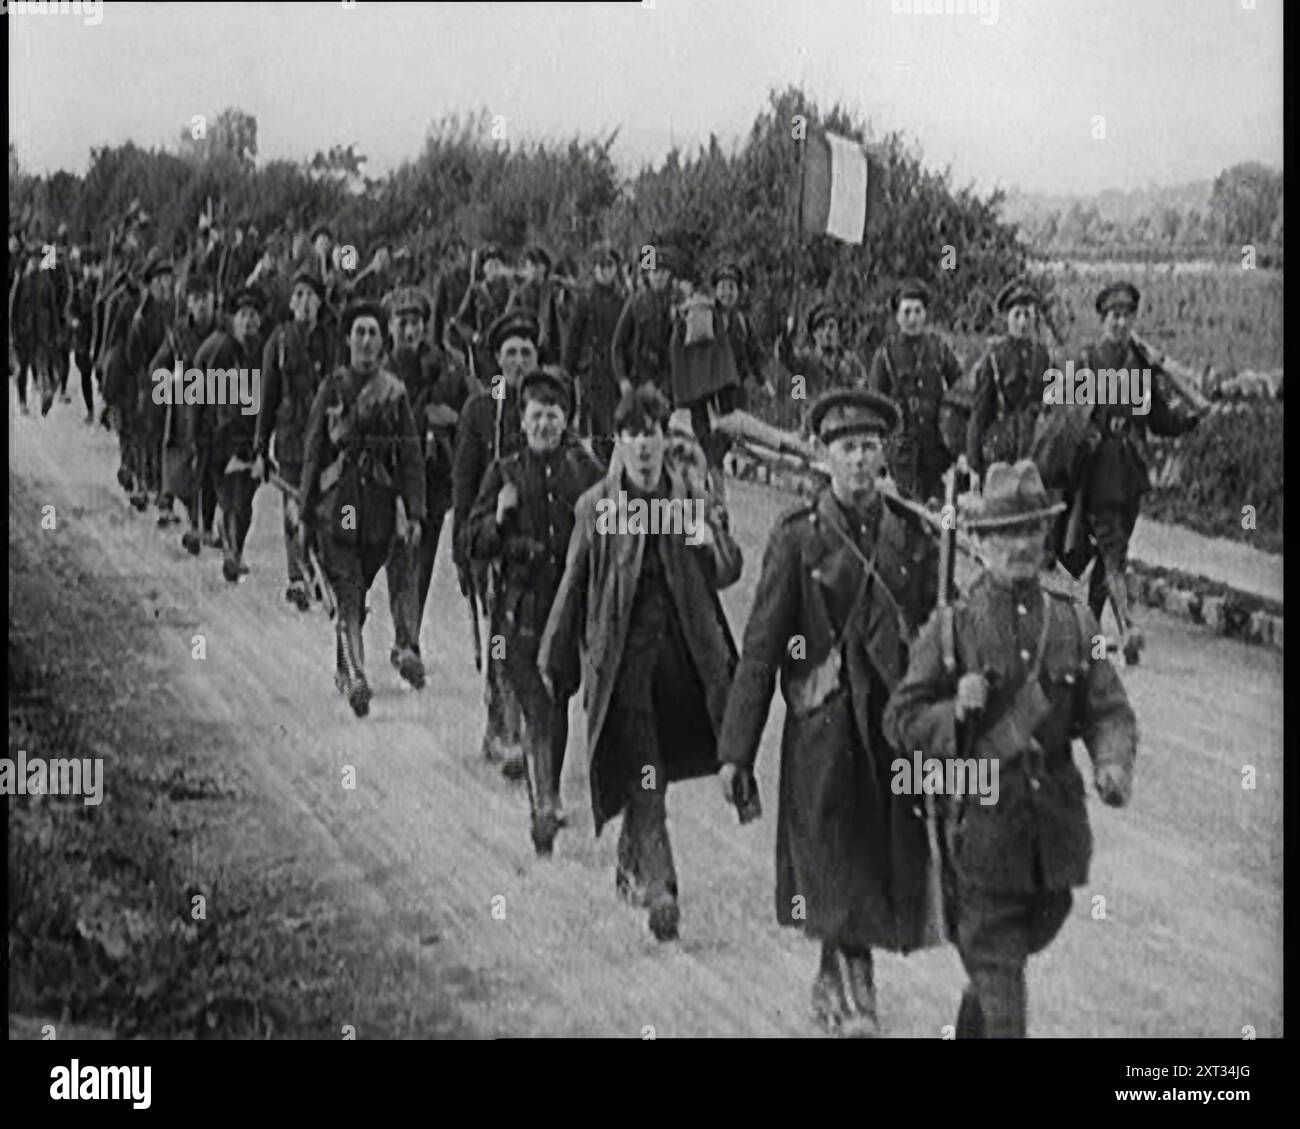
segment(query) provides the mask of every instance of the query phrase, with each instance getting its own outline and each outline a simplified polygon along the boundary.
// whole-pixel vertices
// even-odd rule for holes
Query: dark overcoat
[[[1036,423],[1043,404],[1044,376],[1053,363],[1044,344],[1031,338],[1017,339],[1007,335],[993,339],[976,365],[974,395],[966,436],[966,454],[969,467],[982,476],[987,466],[997,461],[1013,463],[1029,455]]]
[[[876,946],[903,952],[922,946],[925,930],[924,880],[929,856],[925,826],[912,798],[890,792],[893,755],[879,728],[885,701],[906,668],[908,642],[934,604],[937,583],[936,550],[926,533],[882,499],[874,529],[854,529],[842,505],[829,490],[783,517],[770,536],[721,736],[719,759],[744,767],[754,764],[778,673],[787,707],[782,737],[776,860],[777,921],[841,945]],[[874,550],[874,579],[870,583],[860,552],[870,561]]]
[[[999,764],[997,802],[986,804],[967,796],[952,834],[959,887],[1026,896],[1043,889],[1062,890],[1087,882],[1092,843],[1085,805],[1084,783],[1072,757],[1071,740],[1082,738],[1095,765],[1117,765],[1131,773],[1137,742],[1137,724],[1125,691],[1103,649],[1096,658],[1100,627],[1090,611],[1057,594],[1045,594],[1039,583],[1004,585],[984,574],[954,609],[955,672],[949,674],[943,663],[938,616],[927,623],[914,646],[906,676],[894,692],[885,716],[886,733],[904,750],[921,750],[925,757],[959,757],[953,706],[957,680],[968,671],[982,671],[990,685],[986,705],[975,725],[972,757],[994,757]],[[1041,638],[1046,638],[1038,677],[1045,696],[1043,719],[1031,733],[1040,748],[1030,752],[987,737],[1024,681]],[[1044,637],[1043,614],[1051,617]]]
[[[582,674],[593,809],[597,831],[621,808],[628,783],[607,769],[622,762],[604,739],[605,725],[624,651],[648,536],[616,530],[629,529],[621,468],[617,468],[579,498],[564,572],[540,644],[538,666],[557,688],[576,687]],[[699,733],[690,745],[663,750],[669,782],[712,774],[718,770],[717,744],[736,661],[736,649],[717,592],[738,580],[743,564],[741,550],[728,531],[723,511],[710,507],[706,518],[715,535],[712,545],[689,546],[684,535],[661,536],[666,578],[691,660],[704,690],[711,731]],[[666,468],[672,499],[684,503],[688,492],[680,476]]]

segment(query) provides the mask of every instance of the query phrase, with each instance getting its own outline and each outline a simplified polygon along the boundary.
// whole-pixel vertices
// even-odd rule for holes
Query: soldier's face
[[[839,330],[838,323],[833,317],[823,321],[814,331],[814,339],[818,348],[823,351],[831,351],[837,349],[839,345]]]
[[[373,317],[358,317],[352,324],[348,339],[351,362],[355,368],[371,368],[377,361],[382,345],[382,333],[378,320]]]
[[[622,457],[622,464],[634,482],[644,489],[651,489],[660,481],[667,442],[662,426],[657,423],[635,431],[628,429],[619,432],[618,439]]]
[[[874,495],[884,462],[884,444],[881,435],[858,433],[835,439],[826,446],[834,491],[841,497]]]
[[[1007,322],[1008,332],[1011,337],[1020,339],[1029,335],[1033,328],[1035,320],[1035,314],[1034,307],[1030,305],[1018,305],[1011,308],[1007,314]]]
[[[494,280],[505,272],[505,264],[500,258],[494,257],[486,260],[484,264],[484,273],[487,280],[492,281]]]
[[[739,289],[737,283],[729,278],[724,278],[718,282],[715,293],[717,298],[726,308],[733,308],[739,299]]]
[[[210,290],[199,293],[192,293],[187,296],[187,305],[189,316],[196,324],[204,325],[212,320],[214,309],[214,293]]]
[[[425,321],[417,314],[407,312],[393,319],[390,325],[390,330],[396,348],[400,351],[412,352],[416,351],[425,335]]]
[[[544,453],[555,450],[559,445],[566,423],[566,413],[559,404],[546,403],[531,397],[524,406],[522,418],[522,427],[529,449],[536,453]]]
[[[1134,313],[1127,307],[1111,307],[1103,316],[1103,331],[1107,339],[1120,344],[1128,340]]]
[[[614,264],[609,262],[596,263],[594,270],[595,280],[602,285],[611,285],[616,275],[616,268]]]
[[[896,316],[897,323],[902,333],[909,335],[919,333],[924,327],[926,320],[926,305],[918,298],[905,298],[900,301]]]
[[[330,236],[323,234],[319,234],[316,238],[313,245],[318,256],[328,259],[332,249],[332,242]]]
[[[657,268],[650,271],[648,275],[649,284],[652,290],[659,292],[663,291],[669,284],[672,276],[670,271],[664,268]]]
[[[521,337],[511,337],[506,340],[499,349],[497,359],[503,374],[509,383],[514,384],[523,376],[535,370],[538,362],[537,349],[531,340]]]
[[[303,323],[314,322],[318,316],[321,300],[314,289],[305,283],[299,283],[294,286],[290,299],[290,309],[295,320]]]
[[[259,331],[261,318],[258,310],[251,306],[241,306],[235,313],[232,319],[232,328],[234,335],[241,343],[255,336]]]
[[[1036,525],[1031,525],[987,532],[984,536],[983,545],[987,559],[987,566],[994,578],[1007,582],[1029,579],[1037,575],[1044,562],[1045,534],[1042,528]]]
[[[166,302],[171,298],[173,287],[173,276],[169,274],[160,274],[151,280],[149,285],[150,293],[157,302]]]

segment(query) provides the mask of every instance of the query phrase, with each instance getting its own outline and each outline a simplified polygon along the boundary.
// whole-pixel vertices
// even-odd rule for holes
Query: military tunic
[[[578,298],[569,327],[565,346],[563,367],[575,378],[578,394],[577,433],[595,439],[594,446],[606,463],[612,451],[613,421],[619,398],[619,389],[611,351],[615,330],[625,303],[624,296],[618,288],[594,283],[589,292]]]
[[[1029,455],[1035,424],[1043,404],[1044,375],[1053,365],[1046,346],[1030,338],[1017,339],[1007,335],[992,340],[976,367],[974,397],[966,435],[966,455],[969,468],[981,476],[987,467],[997,461],[1013,463]]]
[[[935,547],[926,533],[880,498],[865,522],[845,508],[828,489],[814,502],[792,510],[771,533],[719,742],[719,759],[745,768],[754,764],[778,674],[787,706],[782,739],[776,863],[776,919],[832,944],[859,949],[877,946],[904,953],[925,943],[924,878],[928,853],[925,828],[909,797],[894,796],[890,787],[891,752],[879,725],[886,698],[905,671],[910,638],[934,604],[937,576]],[[865,562],[874,562],[870,580]]]
[[[649,383],[671,400],[672,393],[671,378],[670,343],[673,331],[672,292],[666,285],[662,291],[656,291],[648,287],[629,296],[616,325],[611,350],[611,356],[616,382],[629,382],[636,387]]]
[[[961,379],[960,364],[950,347],[935,333],[924,331],[912,336],[900,334],[880,346],[873,359],[868,387],[894,399],[902,410],[902,430],[890,445],[889,465],[903,495],[924,501],[942,495],[942,475],[952,459],[944,444],[940,427],[940,410],[944,393]]]

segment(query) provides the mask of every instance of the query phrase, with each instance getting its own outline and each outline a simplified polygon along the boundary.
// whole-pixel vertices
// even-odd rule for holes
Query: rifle
[[[313,582],[321,594],[321,598],[329,618],[333,619],[337,615],[338,609],[337,599],[327,579],[314,546],[307,546],[306,555]],[[301,507],[301,492],[277,473],[271,472],[266,476],[265,481]],[[301,525],[301,511],[298,518]]]
[[[1140,354],[1152,365],[1162,370],[1169,378],[1175,389],[1192,407],[1199,414],[1209,413],[1214,407],[1201,392],[1199,386],[1204,378],[1190,367],[1172,358],[1138,335],[1130,331],[1130,339]],[[1207,366],[1206,374],[1211,374],[1213,370]]]

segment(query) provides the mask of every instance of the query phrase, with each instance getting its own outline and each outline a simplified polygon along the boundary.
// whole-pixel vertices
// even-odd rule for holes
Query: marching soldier
[[[717,593],[739,579],[743,557],[729,530],[725,508],[664,463],[669,405],[658,391],[643,386],[622,399],[615,420],[619,444],[613,470],[579,499],[565,569],[540,646],[538,665],[558,704],[578,688],[581,657],[595,833],[622,810],[615,891],[627,902],[648,909],[648,926],[658,941],[674,939],[679,929],[678,883],[666,821],[665,795],[670,782],[714,774],[719,767],[715,750],[737,655]],[[632,503],[676,506],[685,519],[682,530],[635,522]]]
[[[578,498],[602,477],[601,470],[581,447],[563,443],[571,402],[568,378],[560,369],[547,366],[525,375],[520,383],[524,448],[491,464],[470,515],[468,533],[472,557],[493,567],[497,575],[490,612],[491,633],[504,639],[504,675],[522,712],[525,760],[528,768],[533,842],[538,855],[550,855],[557,829],[565,823],[559,792],[568,730],[568,697],[551,698],[540,679],[537,663],[538,647],[564,568]]]
[[[740,381],[737,391],[737,400],[734,406],[745,408],[749,385],[759,386],[763,384],[763,354],[751,324],[739,305],[743,278],[740,268],[733,262],[728,261],[719,265],[712,273],[711,280],[716,298],[716,316],[721,330],[729,339]]]
[[[363,628],[366,614],[366,596],[376,575],[390,555],[396,536],[418,544],[425,515],[425,478],[418,434],[405,387],[399,379],[381,365],[384,311],[377,303],[363,302],[350,305],[341,319],[348,338],[350,365],[337,367],[319,386],[308,420],[302,478],[300,525],[304,557],[319,544],[323,572],[338,601],[335,684],[359,718],[368,714],[371,695],[364,668]]]
[[[57,356],[63,321],[60,286],[53,271],[42,266],[42,251],[39,242],[29,246],[23,265],[10,290],[10,321],[13,343],[17,358],[17,389],[21,414],[29,414],[27,403],[28,369],[33,372],[41,399],[42,416],[48,414],[57,391]]]
[[[551,278],[552,262],[550,256],[543,248],[535,246],[527,249],[523,257],[523,282],[510,297],[507,308],[511,310],[523,310],[537,318],[539,327],[538,351],[540,364],[548,367],[560,363],[562,342],[560,308],[561,293],[559,285]]]
[[[670,365],[670,344],[673,332],[674,274],[679,265],[676,255],[669,247],[658,247],[652,268],[647,273],[647,286],[629,295],[616,325],[611,350],[614,374],[622,396],[630,389],[649,383],[671,400]]]
[[[926,284],[912,279],[897,287],[891,303],[899,333],[891,341],[887,339],[878,349],[873,360],[868,387],[896,400],[902,409],[903,427],[890,452],[889,466],[902,494],[924,502],[942,496],[942,474],[951,461],[940,430],[940,409],[945,392],[961,379],[961,365],[950,347],[938,335],[925,329],[930,293]]]
[[[87,250],[82,257],[82,268],[69,304],[69,320],[72,348],[81,383],[81,390],[86,409],[86,424],[94,424],[94,392],[92,352],[92,339],[95,291],[102,276],[102,265],[94,252]]]
[[[732,797],[735,773],[753,769],[778,672],[787,706],[783,735],[776,865],[776,914],[780,924],[801,928],[821,942],[821,960],[812,995],[814,1015],[829,1031],[848,1037],[874,1036],[878,1030],[872,949],[906,953],[927,943],[925,880],[928,852],[926,829],[910,798],[895,795],[891,787],[892,751],[880,724],[886,698],[905,672],[910,642],[936,603],[938,553],[926,532],[877,489],[887,436],[897,428],[900,412],[891,400],[867,390],[839,390],[822,395],[809,412],[813,433],[826,450],[832,486],[781,518],[769,540],[719,743],[724,795]]]
[[[476,379],[483,384],[494,370],[495,354],[489,339],[489,329],[506,313],[511,295],[510,271],[506,264],[504,253],[499,245],[490,242],[471,261],[469,281],[454,318],[460,336],[467,344],[467,357]],[[477,268],[481,262],[483,277],[478,279]]]
[[[169,524],[174,499],[179,498],[185,503],[191,525],[182,536],[182,544],[192,555],[199,552],[202,523],[198,515],[204,504],[195,498],[203,479],[210,477],[210,466],[199,464],[195,429],[189,417],[202,406],[185,404],[181,390],[172,385],[164,410],[161,480],[160,524]],[[185,282],[187,316],[169,331],[149,365],[151,382],[161,371],[171,373],[179,363],[182,374],[197,366],[199,349],[214,331],[215,289],[213,281],[206,275],[190,273]],[[208,526],[217,501],[214,496],[206,503],[209,508]],[[213,484],[204,483],[211,494]]]
[[[1045,589],[1040,582],[1047,524],[1064,507],[1052,505],[1032,461],[990,466],[980,514],[968,526],[982,533],[990,565],[946,621],[940,614],[927,623],[913,649],[906,676],[894,691],[885,715],[885,730],[901,750],[917,750],[926,758],[972,757],[995,762],[998,769],[996,801],[987,805],[957,795],[948,814],[949,857],[955,872],[956,943],[969,979],[957,1018],[957,1037],[1008,1037],[1026,1034],[1025,961],[1052,941],[1069,914],[1072,888],[1087,882],[1091,845],[1083,783],[1070,751],[1072,739],[1083,738],[1093,763],[1095,787],[1105,804],[1120,807],[1129,799],[1137,739],[1136,721],[1123,687],[1104,652],[1093,649],[1100,630],[1094,614]]]
[[[986,467],[994,462],[1015,462],[1029,455],[1035,425],[1043,400],[1044,376],[1053,363],[1046,347],[1035,338],[1035,321],[1042,302],[1036,292],[1024,282],[1012,280],[997,294],[996,310],[1006,318],[1007,334],[992,341],[976,366],[974,398],[966,436],[966,454],[968,469],[982,478]]]
[[[253,500],[258,484],[254,472],[257,415],[246,412],[238,399],[230,397],[234,402],[203,403],[195,414],[193,423],[199,449],[206,449],[221,511],[222,574],[229,583],[235,583],[250,570],[243,560],[243,549],[251,522]],[[205,373],[217,370],[254,374],[261,358],[259,332],[263,299],[259,291],[247,287],[234,294],[229,329],[216,329],[200,346],[193,366]]]
[[[1084,348],[1077,366],[1099,374],[1102,370],[1151,371],[1149,406],[1131,403],[1097,403],[1083,444],[1088,455],[1077,487],[1068,501],[1082,506],[1095,560],[1089,582],[1088,602],[1094,616],[1100,621],[1108,595],[1134,654],[1141,646],[1141,633],[1131,622],[1125,574],[1128,548],[1140,510],[1141,498],[1151,487],[1147,461],[1147,435],[1174,437],[1192,430],[1200,417],[1173,404],[1160,379],[1161,374],[1132,342],[1130,329],[1139,304],[1139,291],[1129,282],[1120,282],[1100,290],[1095,307],[1102,321],[1103,339]],[[1058,523],[1058,551],[1064,563],[1078,559],[1064,542],[1065,519]],[[1085,553],[1074,575],[1080,576],[1090,554]]]
[[[137,497],[132,500],[136,508],[143,510],[149,495],[153,495],[159,514],[159,525],[168,525],[174,520],[169,503],[162,498],[161,461],[166,405],[154,403],[151,361],[165,342],[173,314],[174,288],[174,263],[160,253],[154,253],[145,265],[143,277],[147,292],[142,303],[134,313],[126,344],[125,357],[133,400],[133,440],[137,478]]]
[[[610,244],[600,244],[593,251],[593,282],[589,290],[577,299],[565,344],[564,369],[575,375],[577,384],[576,433],[590,440],[597,458],[607,466],[613,450],[613,416],[619,400],[618,384],[613,367],[611,345],[625,299],[618,281],[619,259],[616,251]]]
[[[424,684],[425,673],[420,652],[421,626],[443,522],[452,505],[452,464],[457,423],[468,394],[463,366],[439,345],[430,344],[426,336],[431,303],[422,291],[407,287],[395,293],[390,309],[390,334],[394,345],[388,365],[405,386],[420,439],[425,478],[426,516],[419,541],[397,541],[385,569],[396,641],[389,658],[402,677],[418,689]]]
[[[803,376],[806,382],[806,394],[814,399],[831,390],[863,387],[868,374],[858,354],[841,346],[841,314],[832,304],[824,302],[816,305],[809,311],[806,321],[807,333],[814,343],[811,349],[796,349],[787,333],[779,338],[778,346],[780,362],[794,374]]]
[[[292,317],[274,328],[262,352],[262,392],[256,430],[256,450],[265,465],[273,465],[290,486],[299,487],[304,456],[304,438],[309,413],[318,389],[330,367],[333,350],[321,314],[326,291],[324,282],[314,270],[304,267],[294,275],[289,301]],[[284,495],[284,532],[288,579],[285,598],[301,611],[309,611],[311,602],[307,584],[308,569],[302,554],[298,530],[299,506],[290,496]],[[274,436],[274,452],[272,458],[271,443]]]
[[[470,512],[491,462],[514,454],[523,444],[518,388],[523,377],[537,368],[537,321],[525,312],[504,314],[487,330],[487,342],[500,372],[484,390],[472,396],[464,405],[457,432],[453,471],[454,553],[462,593],[491,606],[491,593],[487,591],[487,578],[481,569],[472,569],[468,528]],[[482,749],[487,760],[500,763],[504,775],[521,778],[526,769],[521,746],[519,706],[505,681],[503,666],[488,648],[485,694],[488,719]]]
[[[126,361],[126,344],[142,288],[126,267],[117,274],[104,301],[104,321],[102,373],[105,408],[118,432],[119,454],[118,483],[131,499],[132,504],[142,508],[143,495],[137,490],[138,469],[135,454],[135,392]]]

